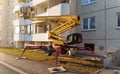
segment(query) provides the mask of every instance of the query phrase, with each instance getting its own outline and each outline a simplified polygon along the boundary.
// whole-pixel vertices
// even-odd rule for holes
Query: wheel
[[[67,49],[65,50],[66,49],[61,49],[61,54],[65,54],[69,51]]]
[[[41,49],[47,54],[45,55],[49,55],[48,56],[52,55],[53,51],[54,53],[54,48],[53,48],[50,46],[46,46]]]

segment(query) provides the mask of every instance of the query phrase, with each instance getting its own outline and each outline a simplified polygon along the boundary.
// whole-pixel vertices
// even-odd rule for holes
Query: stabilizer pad
[[[54,67],[48,68],[48,69],[50,73],[51,74],[64,72],[67,70],[65,69],[61,66],[62,67]]]

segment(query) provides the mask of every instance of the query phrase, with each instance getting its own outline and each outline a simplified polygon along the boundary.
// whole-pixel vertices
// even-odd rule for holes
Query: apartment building
[[[2,16],[2,18],[0,15],[1,19],[0,30],[0,47],[13,47],[14,46],[13,37],[14,33],[14,29],[12,28],[14,28],[12,23],[13,17],[13,12],[12,14],[13,10],[13,4],[12,6],[13,0],[1,0],[1,5],[2,9],[1,7],[2,10],[0,10],[2,12],[0,12]]]
[[[16,4],[14,7],[13,13],[15,13],[15,18],[13,22],[15,30],[14,39],[16,46],[16,48],[20,48],[24,47],[24,44],[32,44],[47,45],[52,43],[52,41],[48,39],[48,30],[54,28],[56,25],[55,24],[50,27],[52,28],[48,28],[49,26],[44,24],[47,24],[42,22],[36,21],[32,21],[28,18],[31,16],[56,16],[65,15],[76,14],[76,10],[75,5],[77,4],[75,4],[76,2],[72,0],[71,1],[69,0],[56,0],[58,1],[54,0],[17,0],[19,1],[15,0],[17,1],[13,3],[17,3]],[[27,13],[24,12],[28,11],[27,12]]]

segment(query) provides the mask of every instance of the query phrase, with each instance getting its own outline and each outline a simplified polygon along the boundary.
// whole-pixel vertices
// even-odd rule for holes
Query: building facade
[[[13,12],[12,14],[13,10],[13,4],[12,6],[13,0],[3,0],[5,1],[1,0],[1,10],[2,8],[1,13],[2,17],[1,18],[0,33],[0,39],[1,39],[0,43],[0,47],[13,47],[14,45],[13,38],[14,32],[14,28],[12,23],[13,17]]]
[[[15,14],[14,16],[14,20],[13,22],[15,31],[14,32],[14,39],[16,48],[20,48],[24,47],[24,44],[37,44],[46,45],[52,42],[48,38],[48,33],[47,35],[48,27],[47,25],[42,25],[46,23],[41,23],[38,21],[31,21],[29,18],[29,16],[35,15],[36,16],[46,16],[69,15],[79,15],[81,19],[81,25],[65,33],[65,34],[77,32],[80,33],[82,33],[83,40],[81,44],[79,44],[80,46],[85,47],[91,47],[94,51],[96,55],[100,56],[104,56],[106,53],[111,52],[118,50],[119,50],[120,46],[120,33],[119,35],[120,27],[120,1],[118,0],[56,0],[17,0],[19,1],[15,0],[14,1],[15,4],[13,12]],[[20,13],[26,11],[29,11],[27,14]],[[50,28],[53,28],[57,25],[54,25]],[[30,14],[29,12],[33,12],[31,13]]]
[[[119,11],[120,7],[120,1],[118,0],[77,0],[77,13],[80,17],[81,15],[81,26],[77,28],[78,33],[79,32],[82,32],[83,40],[82,46],[89,46],[93,48],[96,55],[98,55],[102,56],[108,53],[109,52],[113,52],[120,49],[120,45],[119,44],[120,40],[119,35],[120,37],[119,27],[120,29],[120,9]]]
[[[1,42],[1,35],[2,23],[2,6],[0,4],[0,44]]]

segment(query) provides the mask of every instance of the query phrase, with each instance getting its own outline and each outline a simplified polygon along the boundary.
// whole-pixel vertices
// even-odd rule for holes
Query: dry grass
[[[58,65],[61,66],[62,66],[68,69],[80,72],[83,72],[87,74],[94,74],[95,70],[96,72],[97,70],[102,68],[103,66],[102,61],[98,60],[85,59],[81,59],[84,57],[73,57],[69,56],[65,55],[67,56],[60,55],[59,59],[57,60],[59,60]],[[56,59],[54,54],[51,56],[47,56],[44,52],[40,51],[35,51],[27,50],[23,56],[24,56],[32,60],[38,61],[41,62],[52,65],[56,66],[55,65],[55,61]],[[22,50],[9,48],[0,48],[0,52],[1,52],[13,55],[18,56],[21,54]]]

